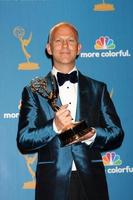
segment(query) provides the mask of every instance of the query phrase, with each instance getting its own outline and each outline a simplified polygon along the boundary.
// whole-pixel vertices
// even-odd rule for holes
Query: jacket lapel
[[[89,105],[91,102],[91,88],[90,90],[91,86],[90,81],[88,81],[88,79],[79,72],[78,93],[77,108],[76,116],[76,120],[78,120],[79,121],[88,119],[88,115],[89,111],[88,108],[90,107]]]
[[[58,86],[56,81],[56,79],[54,79],[54,84],[53,85],[51,83],[52,82],[52,77],[53,76],[51,72],[48,73],[48,75],[46,76],[46,79],[47,79],[48,89],[49,89],[49,91],[53,91],[53,89],[56,90],[57,94],[58,94],[59,91],[58,89]],[[61,100],[60,100],[59,95],[57,96],[57,99],[55,99],[55,103],[56,103],[56,105],[59,107],[61,106]],[[54,87],[54,88],[53,88]]]

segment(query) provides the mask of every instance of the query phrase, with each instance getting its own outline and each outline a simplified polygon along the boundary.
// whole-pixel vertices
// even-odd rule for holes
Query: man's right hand
[[[68,104],[64,105],[62,105],[59,110],[55,113],[55,117],[54,120],[56,127],[59,132],[65,132],[63,131],[67,130],[73,126],[71,113],[70,112],[67,108],[68,108]]]

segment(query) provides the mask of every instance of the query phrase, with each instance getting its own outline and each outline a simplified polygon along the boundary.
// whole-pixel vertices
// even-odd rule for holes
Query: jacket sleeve
[[[107,88],[105,84],[104,85],[102,91],[100,106],[99,119],[99,126],[94,128],[96,128],[97,135],[95,140],[93,144],[94,147],[99,148],[100,148],[101,151],[108,150],[112,150],[119,147],[122,143],[124,135],[124,132],[122,128],[120,120],[113,103],[107,90]]]
[[[45,114],[39,107],[39,102],[37,105],[37,101],[34,96],[30,88],[31,87],[25,87],[22,94],[22,103],[20,111],[18,127],[17,140],[17,144],[20,151],[20,152],[24,154],[29,153],[34,153],[44,146],[49,142],[57,135],[55,131],[53,129],[53,119],[48,119]]]

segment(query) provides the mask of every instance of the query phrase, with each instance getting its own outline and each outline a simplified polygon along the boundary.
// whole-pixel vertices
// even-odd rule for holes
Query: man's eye
[[[69,39],[69,42],[72,43],[76,43],[76,40],[72,39]]]
[[[58,39],[54,42],[58,43],[61,42],[61,41],[62,40]]]

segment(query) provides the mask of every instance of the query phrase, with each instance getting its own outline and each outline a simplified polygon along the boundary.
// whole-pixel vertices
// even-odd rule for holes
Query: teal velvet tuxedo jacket
[[[17,144],[20,151],[22,154],[38,153],[38,159],[36,171],[36,200],[68,200],[69,183],[71,174],[72,162],[74,161],[80,178],[81,184],[88,200],[108,200],[108,194],[104,169],[101,156],[101,151],[111,150],[120,146],[122,142],[124,133],[123,132],[120,121],[105,84],[101,82],[92,79],[83,75],[79,71],[78,76],[78,99],[77,106],[76,121],[85,120],[88,126],[96,128],[97,137],[91,146],[80,142],[69,146],[63,147],[60,146],[60,142],[57,134],[53,129],[53,123],[54,113],[52,109],[45,98],[36,92],[33,92],[30,85],[24,88],[22,95],[22,103],[19,120],[17,139]],[[51,80],[51,72],[46,76],[49,83]],[[62,104],[59,98],[57,102],[58,107]]]

